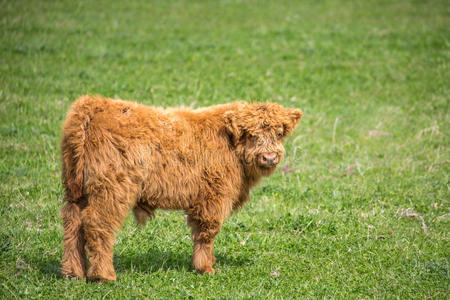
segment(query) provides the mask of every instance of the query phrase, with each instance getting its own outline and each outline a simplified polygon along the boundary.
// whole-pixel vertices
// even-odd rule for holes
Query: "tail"
[[[105,100],[98,97],[82,96],[74,103],[69,112],[63,127],[63,137],[61,145],[62,158],[63,162],[63,182],[66,192],[67,200],[75,202],[83,196],[83,187],[85,159],[85,144],[87,131],[91,120],[94,114],[102,105]]]

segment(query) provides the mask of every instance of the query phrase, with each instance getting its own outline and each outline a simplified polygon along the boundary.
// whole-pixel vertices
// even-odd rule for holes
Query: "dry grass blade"
[[[387,136],[392,134],[390,132],[374,130],[369,130],[367,133],[367,134],[369,137],[376,136]]]
[[[419,219],[422,223],[422,229],[426,235],[427,233],[428,235],[428,228],[425,222],[423,217],[412,209],[413,208],[409,208],[401,210],[400,215],[405,218],[415,218]]]

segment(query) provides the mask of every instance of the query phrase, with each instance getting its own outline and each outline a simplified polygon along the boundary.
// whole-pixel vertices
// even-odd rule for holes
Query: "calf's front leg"
[[[220,230],[222,224],[222,220],[218,218],[216,219],[211,219],[207,220],[203,218],[199,218],[198,216],[188,215],[187,220],[187,224],[191,227],[192,231],[192,237],[194,244],[194,248],[193,252],[192,263],[194,267],[198,272],[203,273],[214,274],[215,272],[212,266],[215,262],[215,258],[213,254],[213,249],[214,239]]]

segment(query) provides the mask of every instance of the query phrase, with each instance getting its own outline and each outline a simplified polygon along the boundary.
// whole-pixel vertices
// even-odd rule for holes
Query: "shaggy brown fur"
[[[145,224],[148,217],[153,217],[155,209],[175,209],[184,210],[187,216],[187,224],[191,227],[194,246],[192,262],[195,269],[202,273],[214,273],[213,242],[225,218],[249,199],[249,191],[261,177],[271,175],[284,153],[283,138],[295,128],[302,116],[302,112],[297,109],[286,109],[275,103],[251,104],[239,102],[199,109],[164,109],[146,106],[131,102],[97,97],[83,96],[76,101],[69,112],[63,127],[62,151],[63,159],[63,183],[65,191],[65,204],[61,213],[64,223],[64,255],[62,261],[62,273],[67,276],[86,277],[92,280],[116,280],[113,264],[113,251],[114,235],[120,228],[131,208],[139,224]],[[90,267],[86,274],[86,251],[89,257]]]

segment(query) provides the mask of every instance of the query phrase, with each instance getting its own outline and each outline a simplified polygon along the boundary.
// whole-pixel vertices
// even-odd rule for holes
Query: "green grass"
[[[425,298],[448,299],[450,279],[449,214],[450,121],[449,110],[450,6],[448,1],[237,1],[0,1],[0,297],[9,299],[36,298],[54,299],[61,298],[338,298],[342,299],[383,298]],[[59,272],[62,252],[61,197],[59,140],[61,123],[70,104],[77,96],[87,93],[136,100],[144,104],[169,106],[180,105],[204,106],[238,99],[275,101],[287,106],[303,108],[305,118],[286,144],[285,173],[280,170],[252,191],[252,199],[242,210],[228,219],[216,242],[216,276],[203,276],[195,273],[190,264],[192,246],[182,212],[157,211],[157,218],[145,227],[136,229],[131,217],[118,235],[115,250],[116,283],[95,284],[62,279]],[[371,130],[389,133],[385,135],[370,135]]]

